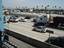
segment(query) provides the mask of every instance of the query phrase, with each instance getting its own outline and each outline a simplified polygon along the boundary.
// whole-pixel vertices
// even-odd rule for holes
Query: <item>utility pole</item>
[[[48,30],[45,31],[48,33],[49,33],[49,43],[51,43],[50,40],[51,34],[54,34],[54,31]]]

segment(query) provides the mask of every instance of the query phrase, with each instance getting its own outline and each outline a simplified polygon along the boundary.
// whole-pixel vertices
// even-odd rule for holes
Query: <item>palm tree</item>
[[[46,7],[45,5],[45,11],[47,14],[47,11],[46,11],[49,6],[48,4]]]
[[[61,6],[59,6],[59,9],[61,9]]]
[[[49,5],[46,6],[49,7]]]
[[[57,7],[55,4],[54,8],[56,9]]]
[[[52,9],[54,9],[54,6],[52,6]]]
[[[47,9],[46,5],[45,8],[44,6],[45,10]]]
[[[38,10],[38,5],[36,7]]]
[[[42,8],[43,10],[43,5],[41,6]]]
[[[43,7],[45,8],[45,12],[46,14],[47,7],[48,6]]]
[[[60,11],[61,10],[61,6],[59,6]],[[58,13],[61,14],[61,12]]]

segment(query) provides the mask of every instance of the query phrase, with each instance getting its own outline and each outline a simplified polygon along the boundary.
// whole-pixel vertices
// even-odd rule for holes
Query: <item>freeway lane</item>
[[[42,42],[44,42],[48,39],[49,35],[48,33],[42,33],[34,31],[32,31],[32,27],[33,29],[32,24],[33,23],[24,22],[26,23],[13,23],[7,24],[8,28],[5,28],[15,32],[19,34],[21,34],[34,39],[38,40]],[[57,35],[53,34],[50,35],[53,36],[57,37]]]
[[[64,31],[62,30],[50,28],[45,28],[53,31],[54,31],[54,34],[59,36],[62,37],[64,36]]]
[[[49,44],[45,43],[46,40],[49,38],[49,33],[40,33],[40,32],[32,31],[32,29],[33,28],[32,25],[34,24],[31,22],[28,23],[28,22],[9,23],[9,24],[6,24],[7,26],[6,28],[7,29],[7,34],[11,35],[12,36],[33,46],[38,47],[38,48],[42,48],[43,47],[43,48],[49,48],[51,46]],[[52,29],[52,28],[46,28],[46,29],[49,29],[54,31],[54,34],[51,34],[51,36],[53,36],[53,37],[57,37],[63,34],[62,34],[59,35],[58,32],[59,31],[60,34],[60,31],[63,33],[63,31],[62,30]],[[55,47],[53,46],[53,48]],[[8,31],[9,30],[9,31]],[[64,36],[64,35],[63,36]],[[36,45],[37,44],[37,45]],[[44,47],[43,46],[44,46]],[[52,47],[52,46],[51,47]]]

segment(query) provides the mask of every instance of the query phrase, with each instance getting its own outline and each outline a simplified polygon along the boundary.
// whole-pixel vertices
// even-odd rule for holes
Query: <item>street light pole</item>
[[[46,30],[47,33],[49,33],[49,43],[51,43],[50,40],[51,34],[54,34],[54,32],[50,30]]]

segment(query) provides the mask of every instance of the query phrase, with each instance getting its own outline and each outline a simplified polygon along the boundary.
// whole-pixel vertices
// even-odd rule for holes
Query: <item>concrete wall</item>
[[[5,33],[18,39],[24,42],[26,42],[26,43],[31,45],[37,48],[62,48],[51,44],[50,44],[43,42],[41,42],[37,40],[30,38],[20,34],[18,34],[12,31],[5,29]]]

